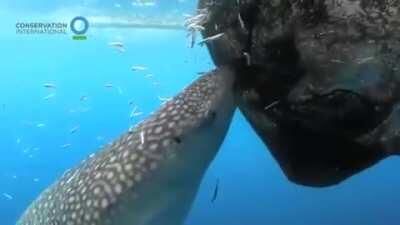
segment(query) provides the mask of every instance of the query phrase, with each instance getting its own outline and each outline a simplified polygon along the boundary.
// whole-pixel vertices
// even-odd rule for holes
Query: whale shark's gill
[[[196,193],[202,177],[205,171],[217,152],[226,134],[234,111],[233,88],[234,73],[226,68],[220,68],[201,77],[181,93],[168,102],[148,119],[124,135],[107,147],[90,157],[75,168],[65,173],[62,178],[42,193],[25,212],[17,224],[22,225],[175,225],[183,223]]]

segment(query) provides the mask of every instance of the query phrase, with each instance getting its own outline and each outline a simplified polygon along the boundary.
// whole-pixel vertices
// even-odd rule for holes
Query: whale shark
[[[175,225],[182,224],[191,207],[202,178],[221,145],[229,127],[235,108],[233,90],[235,77],[233,71],[227,67],[221,67],[200,77],[148,118],[96,153],[91,155],[77,166],[64,173],[61,178],[41,193],[39,197],[31,204],[18,221],[16,225]]]

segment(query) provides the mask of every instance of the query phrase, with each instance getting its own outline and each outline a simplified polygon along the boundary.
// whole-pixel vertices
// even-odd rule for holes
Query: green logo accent
[[[74,40],[87,40],[87,37],[83,35],[75,35],[71,38]]]
[[[83,35],[88,31],[89,27],[89,23],[88,20],[84,17],[80,16],[73,18],[70,24],[71,29],[74,34],[76,34],[71,38],[74,40],[87,40],[87,36]],[[78,28],[76,24],[77,22],[81,22],[83,25],[83,26]]]

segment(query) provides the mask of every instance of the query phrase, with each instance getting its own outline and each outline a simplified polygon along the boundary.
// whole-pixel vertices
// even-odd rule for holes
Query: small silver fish
[[[214,191],[213,196],[211,200],[212,203],[215,202],[215,201],[217,198],[219,190],[219,179],[217,179],[216,185]]]
[[[80,97],[80,101],[82,102],[87,101],[88,97],[84,95]]]
[[[44,97],[43,99],[45,100],[49,100],[55,97],[56,95],[57,94],[53,93],[51,94],[50,94]]]
[[[121,42],[110,42],[108,45],[112,47],[116,47],[123,48],[124,46],[125,45]]]
[[[206,43],[211,42],[217,40],[221,38],[225,35],[224,33],[220,33],[215,35],[214,35],[206,38],[199,42],[198,44],[201,46],[202,46]]]
[[[6,199],[11,200],[13,199],[13,196],[7,193],[4,193],[2,194]]]
[[[70,134],[76,133],[79,129],[81,127],[78,125],[76,126],[71,129],[70,129],[69,133],[70,131]]]
[[[118,86],[117,89],[119,94],[122,95],[123,95],[123,91],[121,87]]]
[[[36,127],[41,128],[47,126],[43,123],[40,123],[36,125]]]
[[[251,56],[248,52],[244,52],[243,55],[245,56],[246,60],[246,62],[247,66],[251,66]]]
[[[243,30],[247,30],[244,22],[240,13],[238,15],[238,19],[241,27]]]
[[[190,44],[189,47],[192,48],[193,48],[196,42],[196,39],[197,35],[196,30],[190,30],[189,33],[190,40]]]
[[[191,24],[187,27],[190,29],[192,29],[196,31],[204,31],[205,29],[205,27],[201,25],[195,24]]]
[[[131,69],[133,71],[144,71],[148,69],[147,67],[143,66],[135,65],[137,66],[132,66]]]
[[[194,24],[203,25],[207,22],[208,18],[208,13],[200,13],[196,15],[187,19],[185,22],[185,26],[187,27]]]
[[[131,119],[135,117],[143,114],[143,113],[139,111],[137,106],[135,106],[132,111],[130,115],[130,117]]]
[[[64,149],[68,148],[72,146],[72,144],[66,144],[59,146],[63,149]]]
[[[56,87],[54,84],[50,83],[46,83],[42,85],[46,88],[52,89],[55,89]]]
[[[280,101],[275,101],[265,107],[264,110],[267,111],[274,107],[280,103]]]
[[[158,99],[162,102],[160,103],[165,104],[169,101],[173,99],[169,97],[164,97],[158,96]]]
[[[108,45],[114,48],[120,52],[122,53],[126,51],[126,50],[123,43],[121,42],[112,42],[108,43]]]

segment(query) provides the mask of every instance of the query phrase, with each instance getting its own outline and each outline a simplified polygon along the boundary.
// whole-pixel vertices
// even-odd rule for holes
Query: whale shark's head
[[[209,36],[215,33],[225,33],[224,37],[207,45],[216,64],[221,65],[234,63],[240,67],[242,76],[241,87],[248,80],[257,80],[248,87],[264,89],[274,89],[278,96],[264,90],[263,97],[284,99],[294,112],[303,118],[319,115],[326,117],[325,121],[312,121],[312,123],[321,122],[322,126],[335,124],[342,116],[344,121],[354,120],[354,115],[363,112],[365,119],[361,122],[371,121],[367,127],[372,128],[378,122],[370,116],[378,113],[378,117],[385,117],[399,94],[400,74],[399,62],[400,58],[400,10],[397,1],[349,0],[337,1],[324,0],[310,1],[294,0],[296,1],[280,0],[269,1],[251,0],[231,1],[221,0],[212,2],[205,0],[200,2],[200,7],[207,7],[210,15],[204,35]],[[330,115],[334,107],[344,109],[339,115]]]
[[[296,0],[292,1],[284,0],[265,1],[253,0],[229,1],[225,0],[213,1],[200,1],[199,8],[206,7],[210,15],[203,34],[207,36],[224,32],[224,37],[207,44],[216,65],[233,64],[238,65],[241,77],[239,83],[242,90],[253,90],[264,98],[263,106],[279,99],[281,108],[275,117],[284,116],[283,120],[293,120],[313,129],[326,130],[331,127],[333,132],[346,132],[353,136],[374,128],[387,117],[400,95],[400,11],[398,1],[351,0],[335,1],[326,0],[308,1]]]
[[[239,75],[237,96],[239,107],[278,160],[291,180],[307,185],[322,186],[338,183],[349,176],[375,163],[393,151],[383,150],[382,141],[388,122],[400,116],[394,106],[399,102],[400,92],[400,42],[400,10],[398,1],[358,0],[344,0],[340,1],[320,0],[309,1],[297,0],[247,0],[235,1],[221,0],[209,5],[210,18],[203,35],[210,36],[216,33],[225,33],[224,37],[208,44],[211,55],[217,65],[230,64],[238,65]],[[398,122],[394,122],[390,129],[399,130]]]

